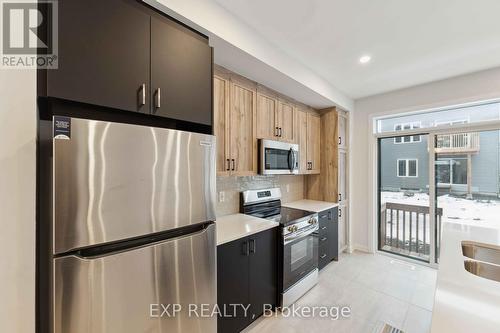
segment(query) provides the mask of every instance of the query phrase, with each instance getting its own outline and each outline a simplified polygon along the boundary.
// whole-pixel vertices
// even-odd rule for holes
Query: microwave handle
[[[296,155],[295,151],[291,148],[290,148],[288,156],[288,166],[290,171],[291,171],[292,173],[295,168],[296,159]]]

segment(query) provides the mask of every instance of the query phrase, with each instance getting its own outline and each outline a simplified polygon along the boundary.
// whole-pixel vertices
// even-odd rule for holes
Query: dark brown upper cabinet
[[[58,57],[59,69],[47,70],[47,96],[130,111],[149,112],[150,34],[150,16],[139,10],[130,2],[118,0],[65,0],[58,2],[59,19],[58,24]]]
[[[206,125],[212,125],[212,50],[208,43],[208,38],[163,15],[138,1],[132,0],[59,0],[59,55],[59,69],[47,70],[46,96],[117,109],[143,113]]]
[[[212,125],[212,52],[205,38],[170,21],[160,18],[152,17],[151,24],[151,74],[153,105],[153,114],[165,117],[209,125]]]

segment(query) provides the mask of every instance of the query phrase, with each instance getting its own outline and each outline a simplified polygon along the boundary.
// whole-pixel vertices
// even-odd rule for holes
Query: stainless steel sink
[[[492,245],[479,243],[468,241],[462,241],[462,249],[463,255],[467,257],[475,260],[493,264],[500,265],[500,248]]]
[[[468,260],[464,261],[464,266],[467,271],[477,276],[491,280],[495,281],[500,282],[500,266],[483,262]]]

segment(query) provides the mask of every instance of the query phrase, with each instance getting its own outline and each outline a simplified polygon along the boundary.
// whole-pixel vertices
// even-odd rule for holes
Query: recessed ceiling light
[[[370,62],[371,60],[371,56],[367,55],[362,56],[359,60],[360,63],[362,64],[366,64]]]

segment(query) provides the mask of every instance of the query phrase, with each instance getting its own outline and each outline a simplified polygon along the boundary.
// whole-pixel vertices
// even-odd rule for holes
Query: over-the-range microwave
[[[299,146],[296,144],[282,142],[264,139],[259,139],[259,173],[264,175],[277,174],[298,174],[299,170]]]

